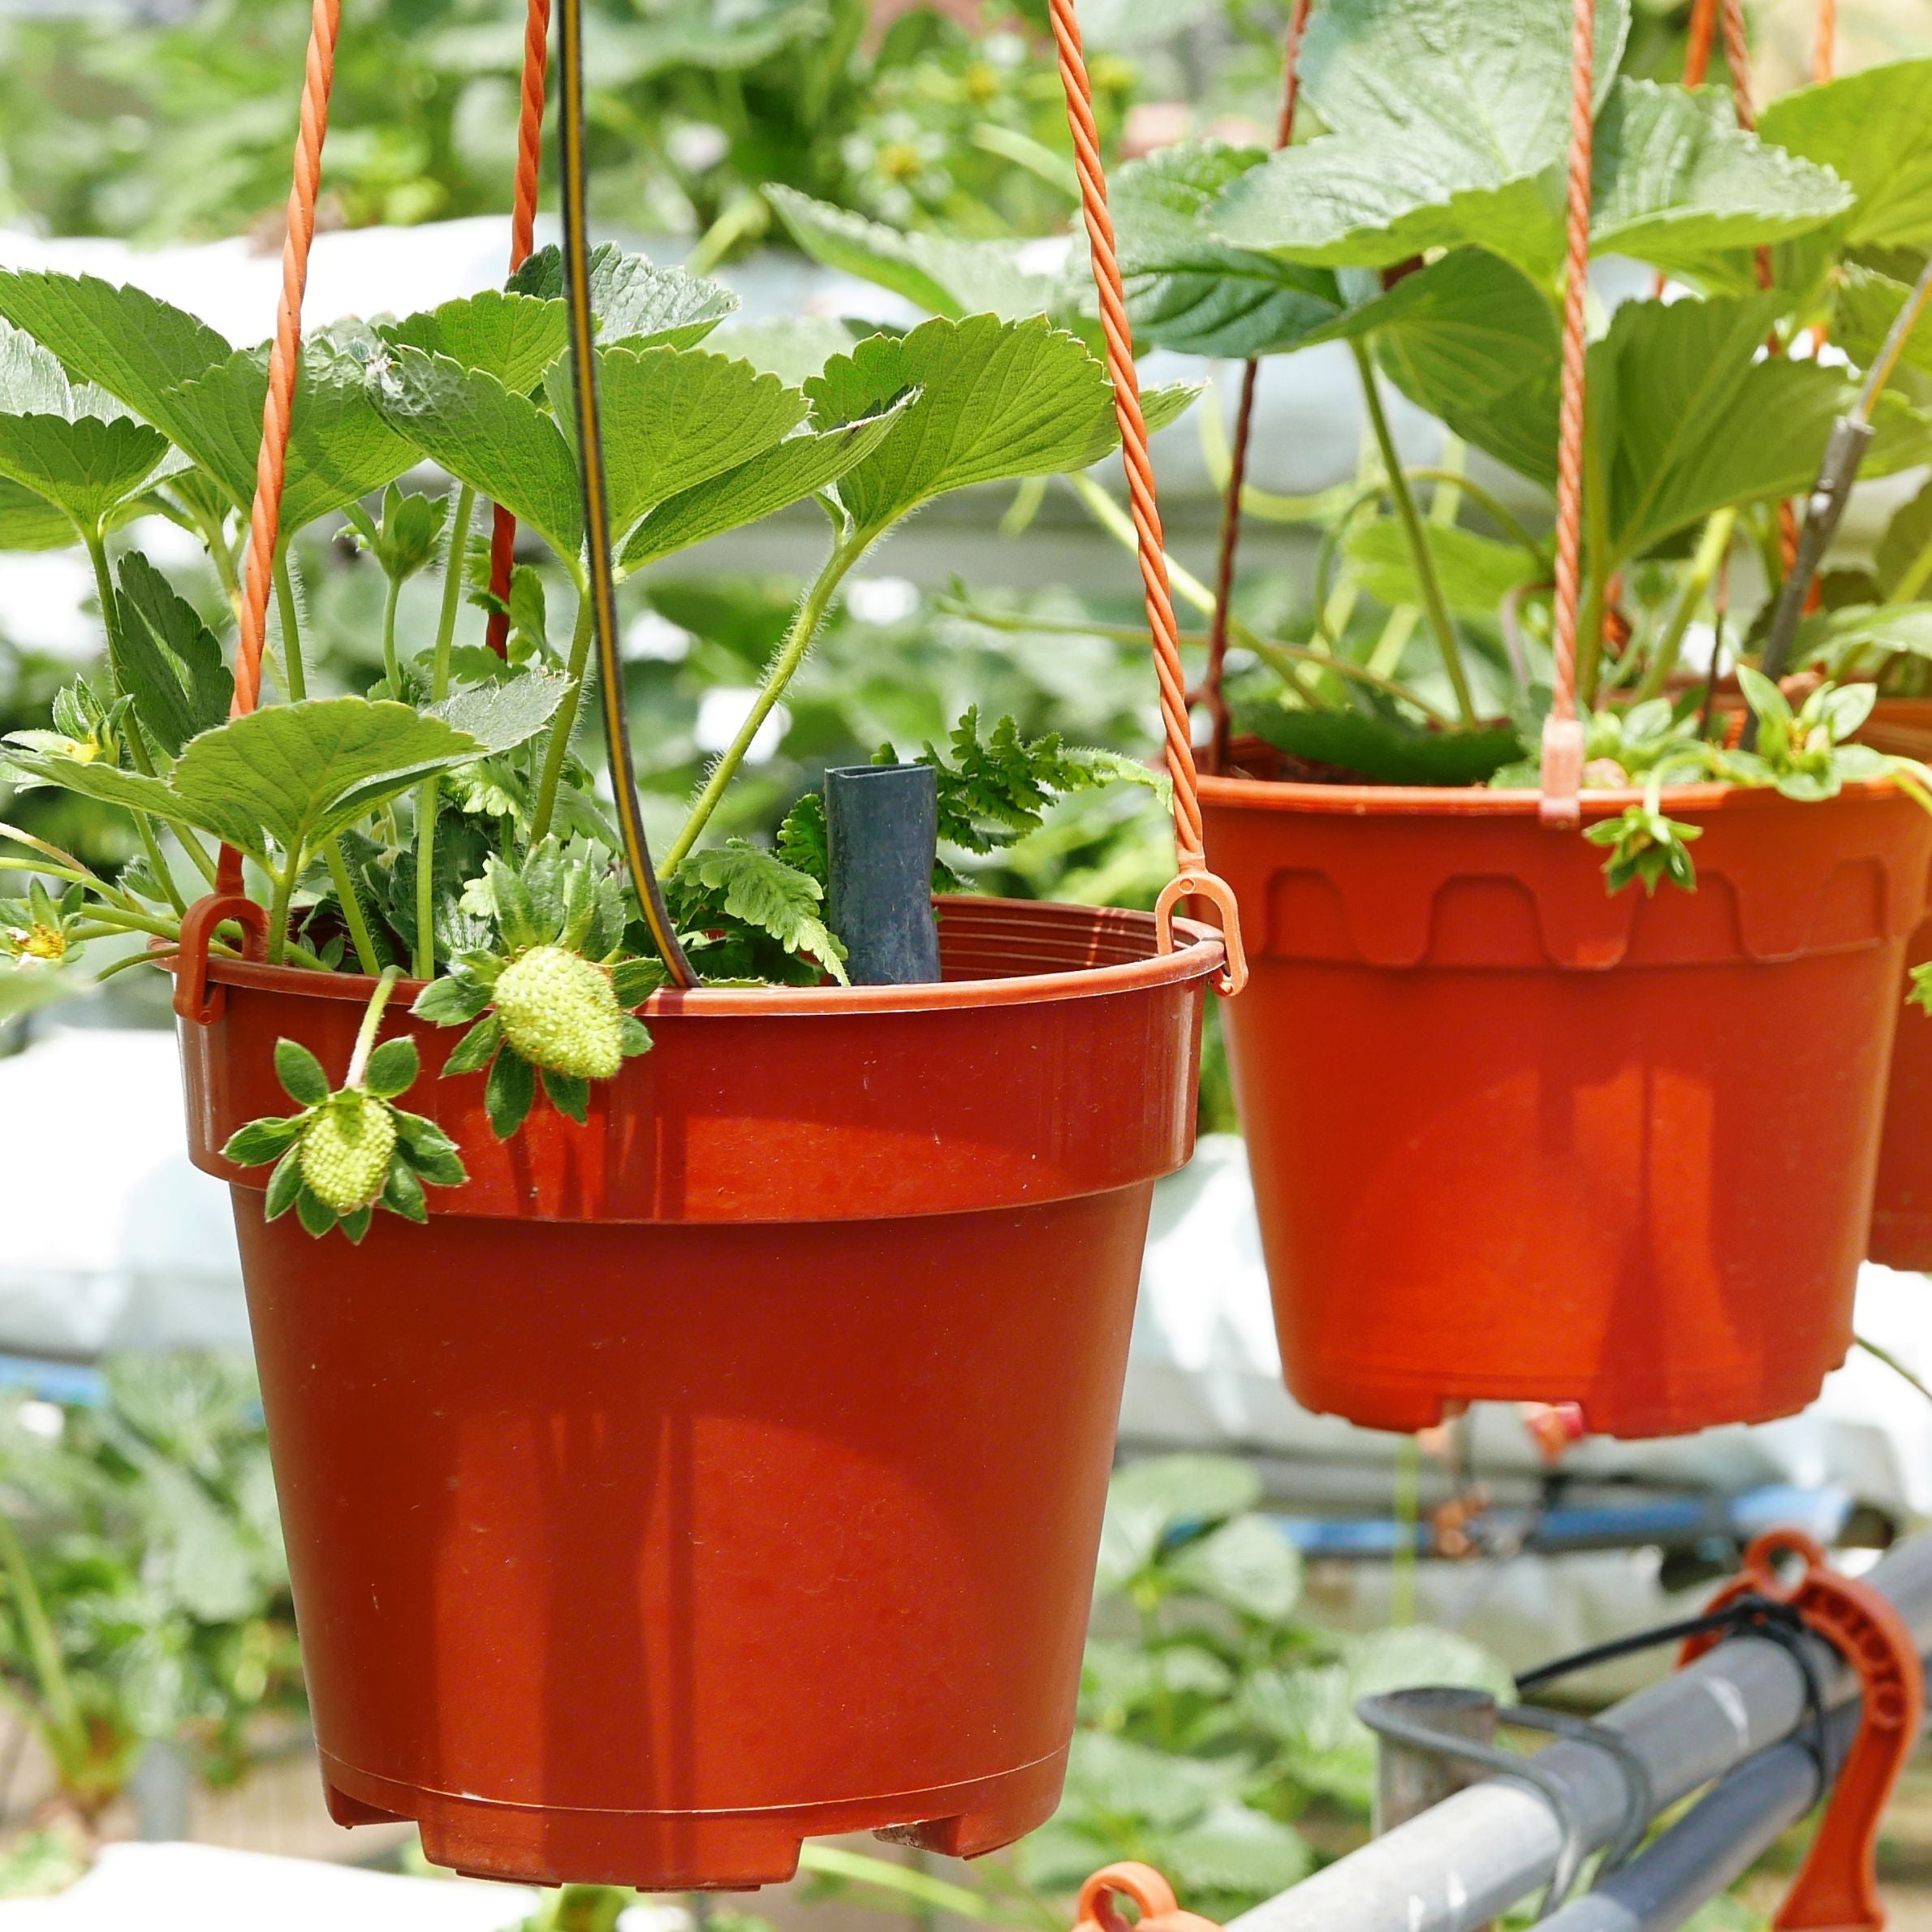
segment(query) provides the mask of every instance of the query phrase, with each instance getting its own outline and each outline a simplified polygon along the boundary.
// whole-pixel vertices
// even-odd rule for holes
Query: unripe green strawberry
[[[299,1156],[302,1175],[313,1193],[339,1215],[347,1216],[373,1204],[384,1191],[398,1135],[390,1106],[365,1092],[352,1089],[338,1093],[318,1106],[304,1132]]]
[[[494,985],[493,998],[506,1040],[523,1058],[537,1067],[587,1080],[609,1079],[621,1066],[623,1016],[609,973],[563,947],[546,943],[530,948],[503,969]]]

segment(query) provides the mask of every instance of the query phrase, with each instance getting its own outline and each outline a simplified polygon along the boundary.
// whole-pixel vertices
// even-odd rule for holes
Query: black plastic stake
[[[928,765],[903,764],[834,768],[826,772],[823,793],[828,838],[828,922],[847,947],[847,970],[854,985],[922,984],[941,979],[938,930],[931,900],[931,882],[937,849],[936,776]]]

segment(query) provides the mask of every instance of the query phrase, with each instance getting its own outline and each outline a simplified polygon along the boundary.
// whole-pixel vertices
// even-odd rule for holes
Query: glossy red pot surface
[[[261,1171],[231,1169],[218,1149],[245,1119],[289,1110],[271,1069],[276,1038],[300,1039],[340,1077],[369,983],[218,963],[226,1012],[183,1037],[195,1159],[231,1183],[318,1744],[339,1819],[415,1818],[433,1861],[493,1878],[615,1881],[655,1890],[749,1886],[789,1876],[803,1836],[873,1827],[963,1855],[1003,1845],[1046,1819],[1059,1795],[1152,1183],[1191,1152],[1202,995],[1222,949],[1197,928],[1161,959],[1146,915],[958,899],[941,902],[946,983],[931,987],[658,994],[643,1011],[655,1046],[596,1093],[585,1128],[540,1107],[510,1144],[489,1138],[478,1076],[435,1077],[458,1034],[400,1020],[422,1046],[425,1075],[403,1104],[435,1116],[462,1145],[472,1180],[433,1194],[428,1227],[380,1214],[360,1248],[261,1218]]]
[[[1666,795],[1671,815],[1698,825],[1697,891],[1606,893],[1600,847],[1538,826],[1534,793],[1294,785],[1233,776],[1202,782],[1209,861],[1237,892],[1253,979],[1226,1016],[1289,1388],[1306,1405],[1391,1430],[1428,1426],[1454,1405],[1481,1398],[1578,1402],[1592,1430],[1639,1437],[1775,1417],[1804,1407],[1848,1347],[1854,1278],[1865,1248],[1906,941],[1925,917],[1932,818],[1887,785],[1855,787],[1827,804],[1796,804],[1770,792],[1702,787]],[[1621,811],[1627,795],[1585,795],[1586,822]]]

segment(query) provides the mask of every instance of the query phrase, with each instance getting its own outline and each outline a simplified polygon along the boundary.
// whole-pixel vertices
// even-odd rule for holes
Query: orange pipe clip
[[[1801,1533],[1784,1529],[1766,1532],[1749,1546],[1742,1573],[1721,1589],[1709,1607],[1715,1611],[1751,1594],[1792,1606],[1810,1630],[1834,1646],[1858,1675],[1861,1692],[1860,1724],[1809,1852],[1773,1923],[1781,1932],[1847,1932],[1854,1928],[1882,1929],[1887,1921],[1876,1878],[1875,1848],[1886,1808],[1920,1732],[1924,1714],[1923,1671],[1915,1641],[1900,1613],[1878,1591],[1831,1571],[1821,1547]],[[1714,1635],[1688,1641],[1680,1662],[1688,1662],[1720,1641]],[[1788,1585],[1777,1571],[1780,1556],[1802,1559],[1804,1573]]]
[[[1135,1932],[1135,1928],[1112,1904],[1117,1893],[1132,1900],[1139,1910],[1138,1932],[1222,1932],[1217,1922],[1180,1909],[1170,1883],[1159,1872],[1142,1863],[1126,1861],[1107,1865],[1088,1878],[1080,1892],[1075,1932]]]

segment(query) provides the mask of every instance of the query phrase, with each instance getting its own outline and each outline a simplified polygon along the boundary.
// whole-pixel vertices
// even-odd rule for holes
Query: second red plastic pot
[[[1803,1407],[1849,1345],[1852,1290],[1865,1245],[1906,938],[1924,918],[1932,818],[1886,786],[1857,787],[1825,805],[1715,787],[1666,795],[1671,815],[1698,824],[1697,891],[1606,894],[1600,847],[1538,826],[1534,793],[1307,786],[1231,778],[1203,780],[1209,860],[1238,892],[1254,978],[1226,1017],[1289,1387],[1302,1403],[1377,1428],[1418,1430],[1457,1404],[1484,1398],[1578,1402],[1593,1431],[1641,1437],[1775,1417]],[[1585,820],[1621,810],[1624,796],[1589,795]]]

